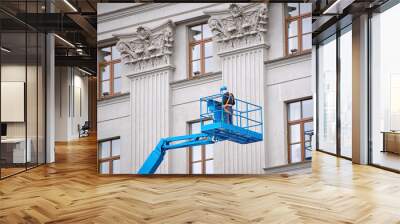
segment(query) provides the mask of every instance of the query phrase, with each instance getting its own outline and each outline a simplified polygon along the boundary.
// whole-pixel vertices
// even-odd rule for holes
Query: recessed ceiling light
[[[64,0],[64,1],[73,11],[78,12],[78,11],[68,0]]]
[[[74,48],[75,48],[75,45],[74,45],[70,42],[60,36],[56,34],[54,34],[55,36],[56,37],[68,45]]]
[[[0,48],[2,52],[3,51],[7,53],[10,53],[12,51],[6,48],[2,47]]]

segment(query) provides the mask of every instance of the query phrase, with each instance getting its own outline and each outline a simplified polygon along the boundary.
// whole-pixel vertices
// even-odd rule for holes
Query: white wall
[[[287,154],[287,115],[286,102],[292,100],[313,96],[312,85],[311,60],[311,54],[291,58],[290,59],[280,60],[274,62],[266,63],[266,99],[265,112],[266,116],[265,120],[266,134],[266,167],[272,167],[287,164],[288,155]]]
[[[134,173],[135,171],[132,166],[132,155],[133,149],[131,145],[131,121],[130,98],[130,94],[125,94],[109,100],[98,101],[97,108],[97,129],[98,127],[97,138],[99,140],[120,136],[120,159],[121,157],[120,166],[120,173]]]
[[[55,116],[55,141],[67,141],[79,138],[78,128],[78,124],[82,126],[88,119],[88,78],[77,69],[69,67],[56,67],[55,74]]]

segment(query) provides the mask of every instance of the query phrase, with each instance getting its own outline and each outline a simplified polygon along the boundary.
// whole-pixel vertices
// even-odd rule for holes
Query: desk
[[[386,132],[382,132],[383,134],[383,151],[381,152],[390,152],[398,154],[400,154],[400,132],[393,132],[390,131]]]
[[[31,148],[32,142],[30,138],[29,137],[25,143],[25,138],[7,138],[5,139],[1,139],[1,153],[2,159],[3,159],[8,163],[20,164],[21,163],[31,162]],[[25,148],[26,142],[28,143],[25,152]]]

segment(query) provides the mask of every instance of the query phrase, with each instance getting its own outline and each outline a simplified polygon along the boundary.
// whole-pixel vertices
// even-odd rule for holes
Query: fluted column
[[[132,34],[116,35],[120,40],[117,44],[117,49],[120,51],[123,64],[123,73],[130,79],[131,126],[131,149],[131,153],[132,169],[136,173],[158,142],[160,138],[169,136],[170,130],[170,89],[169,84],[174,68],[171,63],[174,25],[170,20],[168,22],[158,27],[151,29],[144,27],[138,27],[137,32]],[[168,160],[166,158],[156,173],[168,173]]]
[[[249,4],[242,6],[235,4],[231,4],[227,10],[221,11],[209,11],[204,13],[211,16],[209,20],[209,25],[213,33],[213,42],[216,44],[221,61],[222,80],[224,85],[228,86],[228,91],[232,92],[236,97],[255,104],[260,105],[264,108],[264,97],[265,93],[264,80],[264,62],[268,46],[265,38],[267,30],[268,9],[266,4]],[[262,173],[265,166],[265,144],[261,142],[245,145],[241,145],[229,142],[222,142],[215,145],[215,169],[217,173]]]

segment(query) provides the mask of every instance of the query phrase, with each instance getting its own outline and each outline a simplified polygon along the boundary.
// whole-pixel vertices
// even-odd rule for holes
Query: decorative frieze
[[[217,42],[219,52],[227,51],[247,47],[252,45],[265,43],[265,36],[267,31],[268,17],[268,8],[267,4],[258,3],[260,4],[251,4],[241,7],[236,4],[231,4],[228,10],[218,11],[208,11],[203,13],[211,16],[208,22],[209,25],[213,34],[213,40]]]
[[[171,59],[173,50],[174,34],[174,24],[171,20],[166,23],[153,29],[141,26],[138,27],[135,33],[127,34],[118,34],[112,35],[119,39],[116,47],[120,53],[122,62],[129,67],[128,69],[130,74],[158,68],[167,65],[171,65]]]

